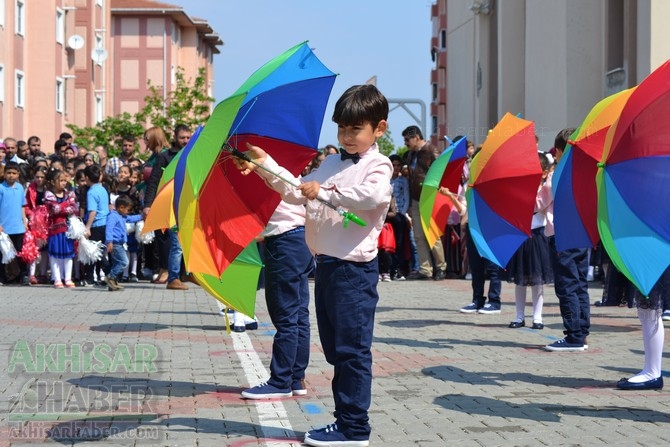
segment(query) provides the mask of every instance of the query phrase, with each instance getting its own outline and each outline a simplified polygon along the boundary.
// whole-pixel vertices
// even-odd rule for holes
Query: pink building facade
[[[194,79],[200,67],[204,66],[210,89],[213,83],[213,58],[222,42],[206,21],[189,16],[181,7],[148,0],[0,0],[0,138],[11,137],[26,140],[34,134],[42,138],[42,149],[50,152],[54,141],[70,122],[82,127],[93,125],[106,117],[126,111],[135,112],[144,105],[144,97],[148,94],[147,81],[162,88],[166,95],[174,85],[174,74],[178,67],[183,67],[186,79]]]

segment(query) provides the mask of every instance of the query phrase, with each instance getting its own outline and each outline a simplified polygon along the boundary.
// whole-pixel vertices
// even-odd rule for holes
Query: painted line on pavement
[[[265,445],[274,447],[297,446],[303,444],[297,440],[291,425],[283,403],[278,399],[271,400],[253,400],[259,416],[259,423],[264,437],[273,441],[266,441]],[[248,382],[252,386],[266,380],[269,374],[252,345],[250,338],[246,332],[238,333],[232,332],[233,347],[239,359]],[[285,443],[278,440],[286,438]]]

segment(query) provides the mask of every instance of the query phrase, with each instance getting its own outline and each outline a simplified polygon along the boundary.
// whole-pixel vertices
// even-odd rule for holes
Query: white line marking
[[[265,445],[275,447],[302,446],[301,442],[288,440],[296,438],[284,406],[280,400],[253,400],[259,416],[259,422],[264,438],[273,439],[277,441],[266,441]],[[240,333],[232,332],[233,345],[249,383],[252,387],[265,380],[270,376],[269,372],[264,366],[254,348],[249,337],[246,332]],[[279,440],[287,437],[286,443]]]

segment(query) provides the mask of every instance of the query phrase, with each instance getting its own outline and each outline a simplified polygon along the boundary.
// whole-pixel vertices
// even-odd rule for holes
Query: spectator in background
[[[133,156],[136,149],[136,144],[135,137],[131,135],[126,135],[122,138],[121,147],[121,153],[118,157],[114,157],[107,160],[107,164],[104,171],[111,176],[116,177],[121,166],[126,165]]]
[[[331,144],[327,144],[329,145],[326,145],[323,152],[324,152],[325,156],[327,156],[335,154],[339,154],[339,151],[337,147]]]
[[[38,153],[41,153],[41,139],[37,136],[32,136],[28,138],[27,142],[31,158],[32,157],[34,157],[38,155]]]
[[[31,161],[30,152],[29,153],[29,148],[26,142],[22,140],[18,140],[17,143],[17,154],[18,162],[21,163],[26,163]]]
[[[430,166],[440,154],[440,150],[435,146],[425,140],[418,126],[413,125],[406,128],[402,133],[406,145],[409,150],[407,154],[407,164],[409,168],[409,178],[411,196],[410,215],[413,222],[413,227],[420,265],[418,272],[412,272],[407,279],[421,280],[432,278],[436,280],[446,279],[446,263],[444,251],[441,239],[437,240],[433,247],[429,247],[421,223],[419,208],[419,200],[423,181]]]

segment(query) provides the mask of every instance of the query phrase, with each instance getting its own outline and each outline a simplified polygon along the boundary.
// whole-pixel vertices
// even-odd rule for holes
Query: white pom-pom
[[[126,233],[129,234],[133,233],[136,229],[136,223],[126,222]]]
[[[12,241],[6,233],[2,232],[0,235],[0,251],[2,254],[2,263],[7,264],[11,262],[15,258],[17,253],[14,246]]]
[[[144,225],[144,221],[140,221],[136,223],[136,231],[135,235],[138,242],[145,245],[150,244],[154,241],[155,235],[153,231],[149,231],[143,234]]]
[[[80,263],[87,265],[93,264],[101,260],[103,255],[104,243],[97,241],[91,241],[82,237],[79,241],[78,255]]]
[[[75,216],[70,216],[68,219],[68,228],[66,233],[66,237],[70,239],[77,240],[85,237],[86,228],[84,224],[80,218]]]

